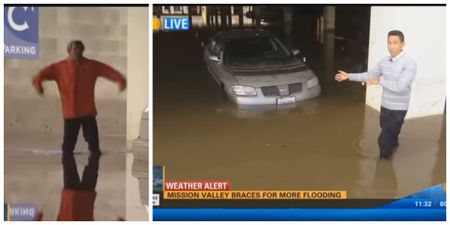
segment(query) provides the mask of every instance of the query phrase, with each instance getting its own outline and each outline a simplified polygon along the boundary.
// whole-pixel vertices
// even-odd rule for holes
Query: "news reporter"
[[[402,50],[405,45],[404,39],[404,35],[401,31],[393,30],[388,33],[387,44],[390,55],[385,57],[370,71],[363,73],[349,73],[339,70],[334,79],[339,82],[347,80],[361,82],[366,82],[367,85],[381,85],[383,89],[380,113],[380,122],[381,132],[378,138],[378,143],[380,150],[380,158],[390,158],[399,145],[398,137],[400,133],[409,105],[411,94],[411,87],[417,72],[417,66],[415,60]]]

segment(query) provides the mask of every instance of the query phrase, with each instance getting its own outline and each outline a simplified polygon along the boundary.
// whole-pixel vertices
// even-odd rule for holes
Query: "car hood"
[[[272,60],[252,62],[247,62],[228,64],[227,69],[230,74],[234,76],[235,80],[241,85],[247,85],[256,87],[276,85],[293,83],[304,82],[315,76],[313,72],[300,60],[296,58],[290,58],[285,60]]]

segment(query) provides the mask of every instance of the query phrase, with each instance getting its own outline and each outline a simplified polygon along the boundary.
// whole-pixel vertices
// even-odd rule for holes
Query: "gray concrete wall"
[[[61,133],[63,128],[63,119],[58,90],[55,82],[44,82],[45,96],[41,97],[37,94],[31,84],[32,77],[42,68],[49,64],[67,57],[66,44],[73,39],[81,39],[86,45],[85,56],[94,59],[104,62],[114,67],[127,76],[127,21],[128,9],[123,7],[40,7],[39,24],[40,28],[39,35],[40,56],[38,60],[5,59],[4,83],[5,87],[5,132],[9,130],[30,132]],[[117,85],[100,77],[96,86],[96,99],[98,114],[97,118],[101,135],[109,135],[126,136],[126,92],[119,93]]]

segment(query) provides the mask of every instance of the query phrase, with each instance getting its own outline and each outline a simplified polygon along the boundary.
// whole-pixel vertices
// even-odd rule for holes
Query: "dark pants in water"
[[[381,106],[380,117],[380,122],[381,132],[378,138],[378,142],[380,150],[380,156],[383,158],[387,158],[391,156],[399,144],[398,139],[407,111],[405,110],[392,110],[382,107]]]

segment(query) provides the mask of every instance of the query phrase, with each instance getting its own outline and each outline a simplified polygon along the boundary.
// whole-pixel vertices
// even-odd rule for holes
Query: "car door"
[[[208,63],[206,64],[210,67],[208,69],[218,83],[224,90],[226,92],[231,95],[229,88],[232,86],[237,84],[237,79],[225,69],[226,65],[223,61],[224,53],[226,47],[225,44],[225,39],[219,34],[215,39],[213,38],[205,56]],[[209,59],[209,56],[216,56],[219,61]]]
[[[204,58],[208,70],[214,78],[219,85],[222,83],[220,77],[223,72],[222,62],[221,57],[222,43],[221,36],[219,35],[215,35],[211,40],[207,46],[206,46],[204,54]],[[216,60],[211,59],[213,56]]]

